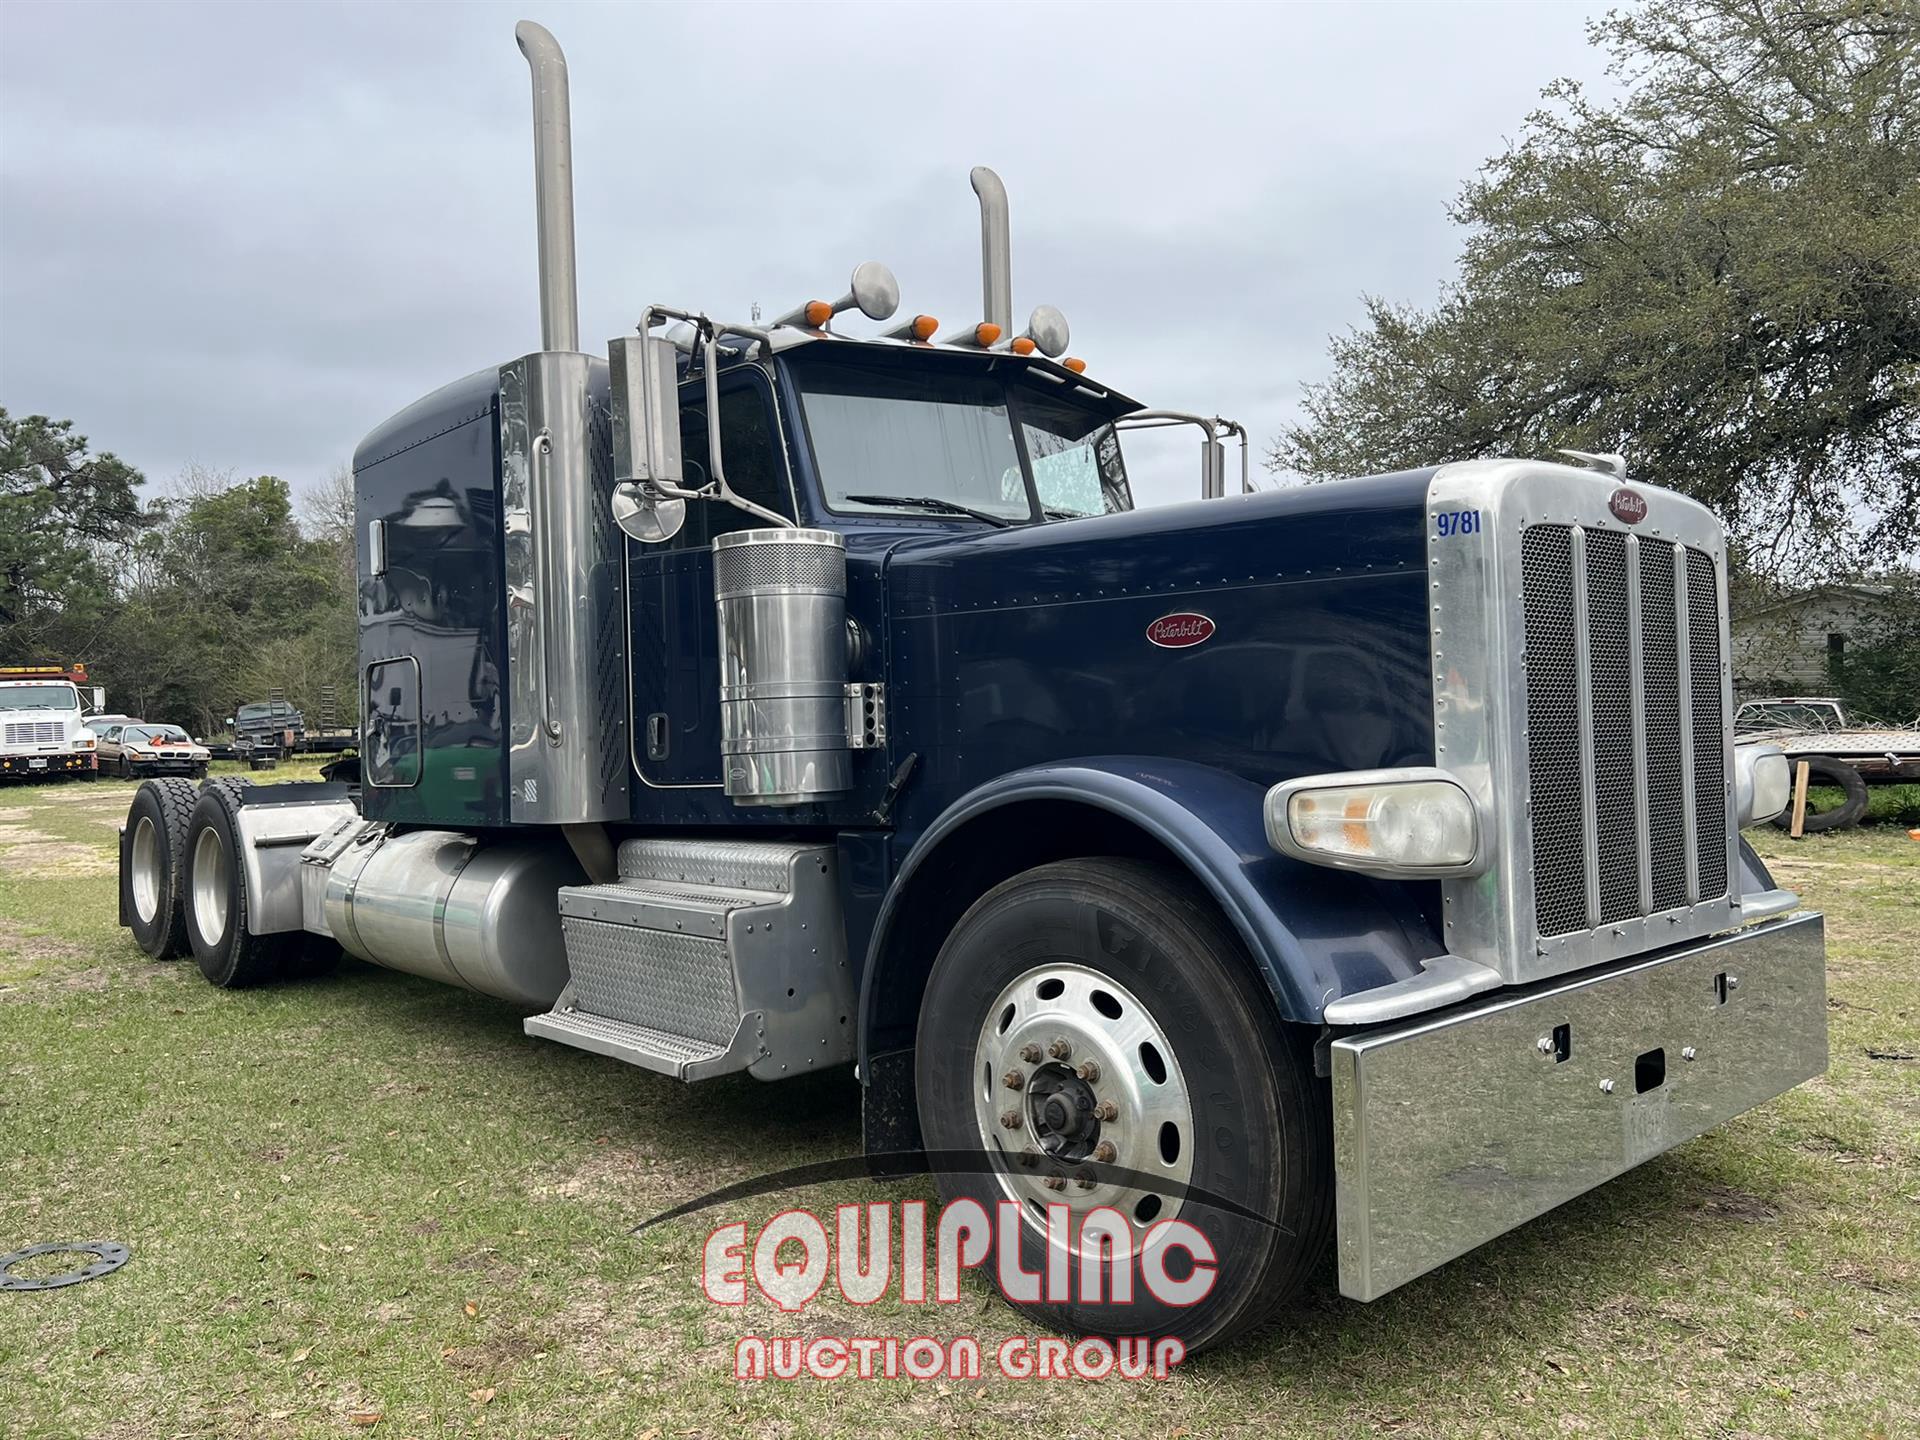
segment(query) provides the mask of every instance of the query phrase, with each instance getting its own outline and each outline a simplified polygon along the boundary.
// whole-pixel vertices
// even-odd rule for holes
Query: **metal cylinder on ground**
[[[846,730],[846,569],[843,537],[833,532],[794,528],[763,528],[723,534],[714,540],[714,570],[720,656],[721,743],[726,793],[738,805],[799,805],[851,789],[851,762]]]

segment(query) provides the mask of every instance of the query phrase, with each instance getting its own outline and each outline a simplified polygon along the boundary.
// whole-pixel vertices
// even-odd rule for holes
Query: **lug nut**
[[[1003,1076],[1003,1083],[1006,1088],[1017,1091],[1022,1089],[1025,1083],[1025,1076],[1019,1070],[1009,1070]]]
[[[1018,1162],[1023,1168],[1030,1169],[1034,1168],[1039,1158],[1039,1153],[1030,1147],[1021,1153],[1018,1157]]]
[[[1076,1072],[1080,1079],[1090,1084],[1099,1082],[1101,1074],[1101,1068],[1097,1061],[1089,1059],[1081,1064]]]
[[[1065,1060],[1069,1058],[1072,1052],[1072,1044],[1064,1037],[1057,1037],[1048,1045],[1048,1052],[1054,1059]]]
[[[1023,1061],[1028,1064],[1039,1064],[1045,1056],[1039,1044],[1030,1042],[1022,1047],[1020,1054]]]
[[[1080,1172],[1076,1177],[1076,1183],[1081,1190],[1089,1190],[1095,1187],[1096,1182],[1092,1175],[1086,1172]]]
[[[1066,1183],[1065,1178],[1057,1175],[1045,1176],[1043,1182],[1046,1188],[1055,1191],[1064,1190]]]
[[[1695,1059],[1697,1053],[1695,1047],[1687,1046],[1682,1049],[1681,1054],[1684,1061],[1691,1061]]]
[[[1097,1103],[1092,1112],[1095,1119],[1104,1122],[1110,1122],[1116,1120],[1118,1116],[1118,1108],[1116,1103],[1110,1100],[1104,1100]]]
[[[1110,1163],[1115,1159],[1117,1152],[1115,1147],[1111,1142],[1101,1141],[1092,1152],[1091,1158],[1102,1163]]]
[[[1023,1122],[1022,1116],[1018,1110],[1009,1110],[1001,1115],[1000,1122],[1003,1127],[1012,1130],[1021,1129]]]
[[[1603,1079],[1600,1083],[1600,1088],[1603,1093],[1608,1094],[1613,1093],[1615,1087],[1613,1079]]]

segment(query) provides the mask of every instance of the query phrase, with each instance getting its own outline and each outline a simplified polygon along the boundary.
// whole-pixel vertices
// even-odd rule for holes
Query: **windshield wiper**
[[[943,499],[932,497],[909,497],[859,494],[840,497],[855,503],[873,505],[890,505],[921,509],[973,518],[999,528],[1006,528],[1012,523],[1009,519]]]

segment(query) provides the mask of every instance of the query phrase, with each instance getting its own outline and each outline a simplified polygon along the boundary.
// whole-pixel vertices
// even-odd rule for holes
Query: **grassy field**
[[[1920,1406],[1920,846],[1891,826],[1796,842],[1760,832],[1779,878],[1829,915],[1832,1073],[1367,1307],[1340,1300],[1330,1273],[1270,1331],[1155,1382],[735,1382],[731,1346],[741,1328],[822,1334],[1011,1333],[1028,1329],[978,1281],[959,1311],[817,1305],[797,1325],[769,1310],[718,1312],[700,1294],[697,1263],[709,1216],[630,1236],[639,1219],[721,1183],[858,1149],[857,1099],[844,1074],[764,1086],[741,1077],[690,1088],[524,1036],[506,1006],[356,964],[302,985],[227,995],[204,984],[192,963],[151,963],[115,925],[113,831],[134,787],[108,782],[0,789],[0,1251],[53,1239],[118,1239],[134,1256],[118,1274],[58,1292],[0,1294],[0,1431],[12,1436],[603,1436],[634,1440],[856,1433],[1093,1436],[1914,1435]],[[761,1222],[789,1204],[908,1198],[928,1190],[851,1184],[754,1202],[725,1216]]]

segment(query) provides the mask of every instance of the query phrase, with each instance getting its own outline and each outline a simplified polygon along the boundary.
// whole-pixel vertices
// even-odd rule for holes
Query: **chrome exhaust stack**
[[[579,350],[568,73],[563,52],[550,32],[534,21],[520,21],[515,27],[516,40],[530,67],[534,118],[534,142],[542,350],[571,352]]]
[[[971,184],[980,201],[983,268],[983,318],[986,323],[998,327],[998,337],[1011,336],[1013,312],[1011,282],[1010,239],[1010,216],[1006,190],[999,176],[990,167],[976,166],[970,173]]]

